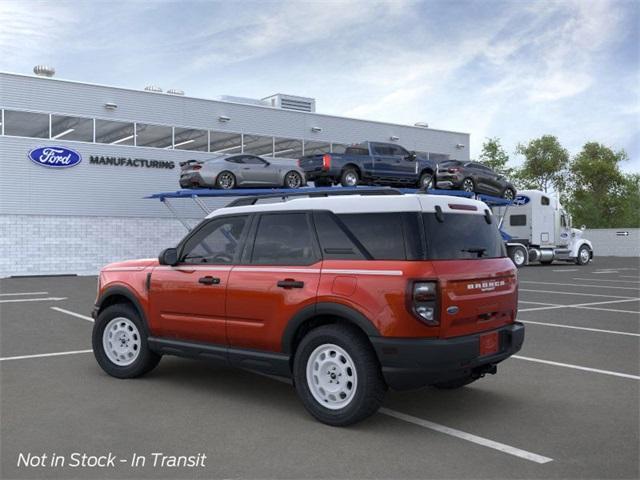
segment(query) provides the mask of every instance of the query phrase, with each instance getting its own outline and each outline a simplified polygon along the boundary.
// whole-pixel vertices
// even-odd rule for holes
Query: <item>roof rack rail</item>
[[[270,194],[241,197],[234,200],[222,208],[255,205],[259,200],[268,199],[275,199],[279,198],[284,200],[293,197],[307,197],[311,198],[318,197],[341,196],[350,195],[403,195],[403,192],[397,189],[389,187],[378,187],[330,188],[325,189],[308,189],[311,191],[301,191],[302,189],[296,191]]]

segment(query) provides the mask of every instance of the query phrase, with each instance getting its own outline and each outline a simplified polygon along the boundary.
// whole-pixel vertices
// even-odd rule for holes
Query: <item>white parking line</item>
[[[564,305],[548,303],[539,302],[527,301],[522,300],[518,300],[518,303],[531,304],[538,305],[551,306],[560,307],[564,307]]]
[[[582,306],[584,307],[575,307],[575,308],[591,310],[604,311],[618,313],[624,313],[629,314],[640,315],[640,312],[631,310],[612,309],[606,308],[592,307],[586,306]]]
[[[524,292],[547,293],[553,294],[572,295],[577,296],[600,297],[610,298],[625,299],[639,299],[635,297],[624,296],[610,295],[590,293],[567,292],[552,290],[554,291],[520,288],[519,289],[520,292]]]
[[[603,374],[619,377],[632,379],[636,380],[640,380],[640,376],[617,372],[592,368],[552,361],[516,355],[513,355],[511,358],[527,361],[557,366],[584,371]]]
[[[87,350],[83,350],[60,352],[50,353],[29,355],[6,357],[0,358],[0,361],[6,361],[26,359],[48,357],[61,356],[68,355],[89,353],[93,350],[89,349]]]
[[[554,269],[553,272],[571,272],[578,271],[581,269]]]
[[[503,452],[512,455],[542,464],[553,461],[553,459],[523,450],[455,429],[416,417],[411,416],[397,411],[382,407],[378,412],[385,415],[410,423],[446,434],[487,447],[495,449]],[[250,371],[256,374],[287,384],[292,385],[291,379],[275,376],[252,370]]]
[[[83,315],[64,309],[57,307],[49,307],[53,310],[72,316],[88,321],[93,323],[94,322],[93,318]]]
[[[600,288],[629,290],[633,290],[637,291],[640,290],[640,286],[638,287],[627,287],[604,285],[590,285],[586,284],[564,283],[559,283],[540,281],[520,281],[520,283],[529,284],[557,285],[562,286],[574,286],[584,288],[584,287],[589,288]]]
[[[621,275],[618,277],[623,278],[632,278],[636,279],[639,278],[638,275],[633,276],[625,275]]]
[[[19,293],[0,293],[0,296],[16,296],[35,295],[48,295],[48,292],[21,292]]]
[[[13,303],[24,302],[45,301],[58,301],[65,300],[68,298],[66,297],[46,297],[48,298],[44,298],[22,299],[6,299],[0,300],[0,303]]]
[[[640,281],[623,280],[619,280],[601,279],[602,278],[597,279],[583,278],[577,277],[573,277],[573,280],[579,280],[594,281],[605,282],[624,283],[628,284],[633,283],[640,283]]]
[[[592,302],[579,304],[567,305],[557,305],[541,307],[537,307],[524,309],[519,309],[519,312],[523,312],[544,310],[548,310],[564,308],[592,309],[595,309],[594,305],[601,305],[615,303],[622,303],[636,301],[640,300],[640,298],[627,298],[620,300],[614,300],[598,302]],[[638,313],[633,311],[622,310],[606,309],[598,308],[598,310],[611,311],[617,311],[627,313]]]
[[[594,271],[593,274],[608,274],[619,273],[618,270],[607,270],[603,271]]]
[[[550,323],[534,321],[522,320],[517,320],[522,323],[529,324],[545,326],[563,328],[579,330],[587,331],[599,333],[605,333],[621,335],[640,337],[639,333],[624,332],[618,331],[600,329],[574,326],[570,325]]]
[[[382,408],[378,411],[385,415],[416,425],[442,433],[493,449],[540,464],[544,464],[553,461],[553,459],[495,441],[436,423],[386,408]]]

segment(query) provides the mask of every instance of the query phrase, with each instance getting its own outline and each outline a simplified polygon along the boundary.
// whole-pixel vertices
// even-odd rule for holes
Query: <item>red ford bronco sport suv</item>
[[[420,194],[386,195],[382,194],[297,198],[275,203],[256,203],[256,198],[241,199],[212,213],[175,247],[164,250],[158,260],[135,260],[108,265],[100,272],[97,302],[94,311],[93,347],[98,364],[110,375],[120,378],[138,377],[152,370],[164,354],[225,362],[234,366],[291,378],[306,409],[319,421],[332,425],[349,425],[372,415],[380,406],[387,388],[410,389],[429,385],[447,389],[461,387],[497,370],[496,365],[522,348],[525,327],[517,321],[517,272],[508,258],[495,221],[484,203],[466,198]]]

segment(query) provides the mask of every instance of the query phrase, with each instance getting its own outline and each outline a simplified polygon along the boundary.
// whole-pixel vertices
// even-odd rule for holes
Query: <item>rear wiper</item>
[[[461,249],[462,252],[474,253],[478,254],[478,257],[482,257],[485,253],[488,250],[485,248],[477,247],[479,248],[475,248]]]

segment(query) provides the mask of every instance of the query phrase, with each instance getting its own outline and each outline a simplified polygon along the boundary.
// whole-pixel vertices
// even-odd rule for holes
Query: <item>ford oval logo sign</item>
[[[528,196],[522,195],[517,195],[515,199],[513,201],[513,205],[518,206],[527,205],[525,204],[529,203],[530,199]]]
[[[64,147],[41,147],[31,150],[28,154],[29,159],[35,163],[42,166],[52,168],[67,168],[72,167],[78,164],[82,161],[81,155],[75,151]]]

